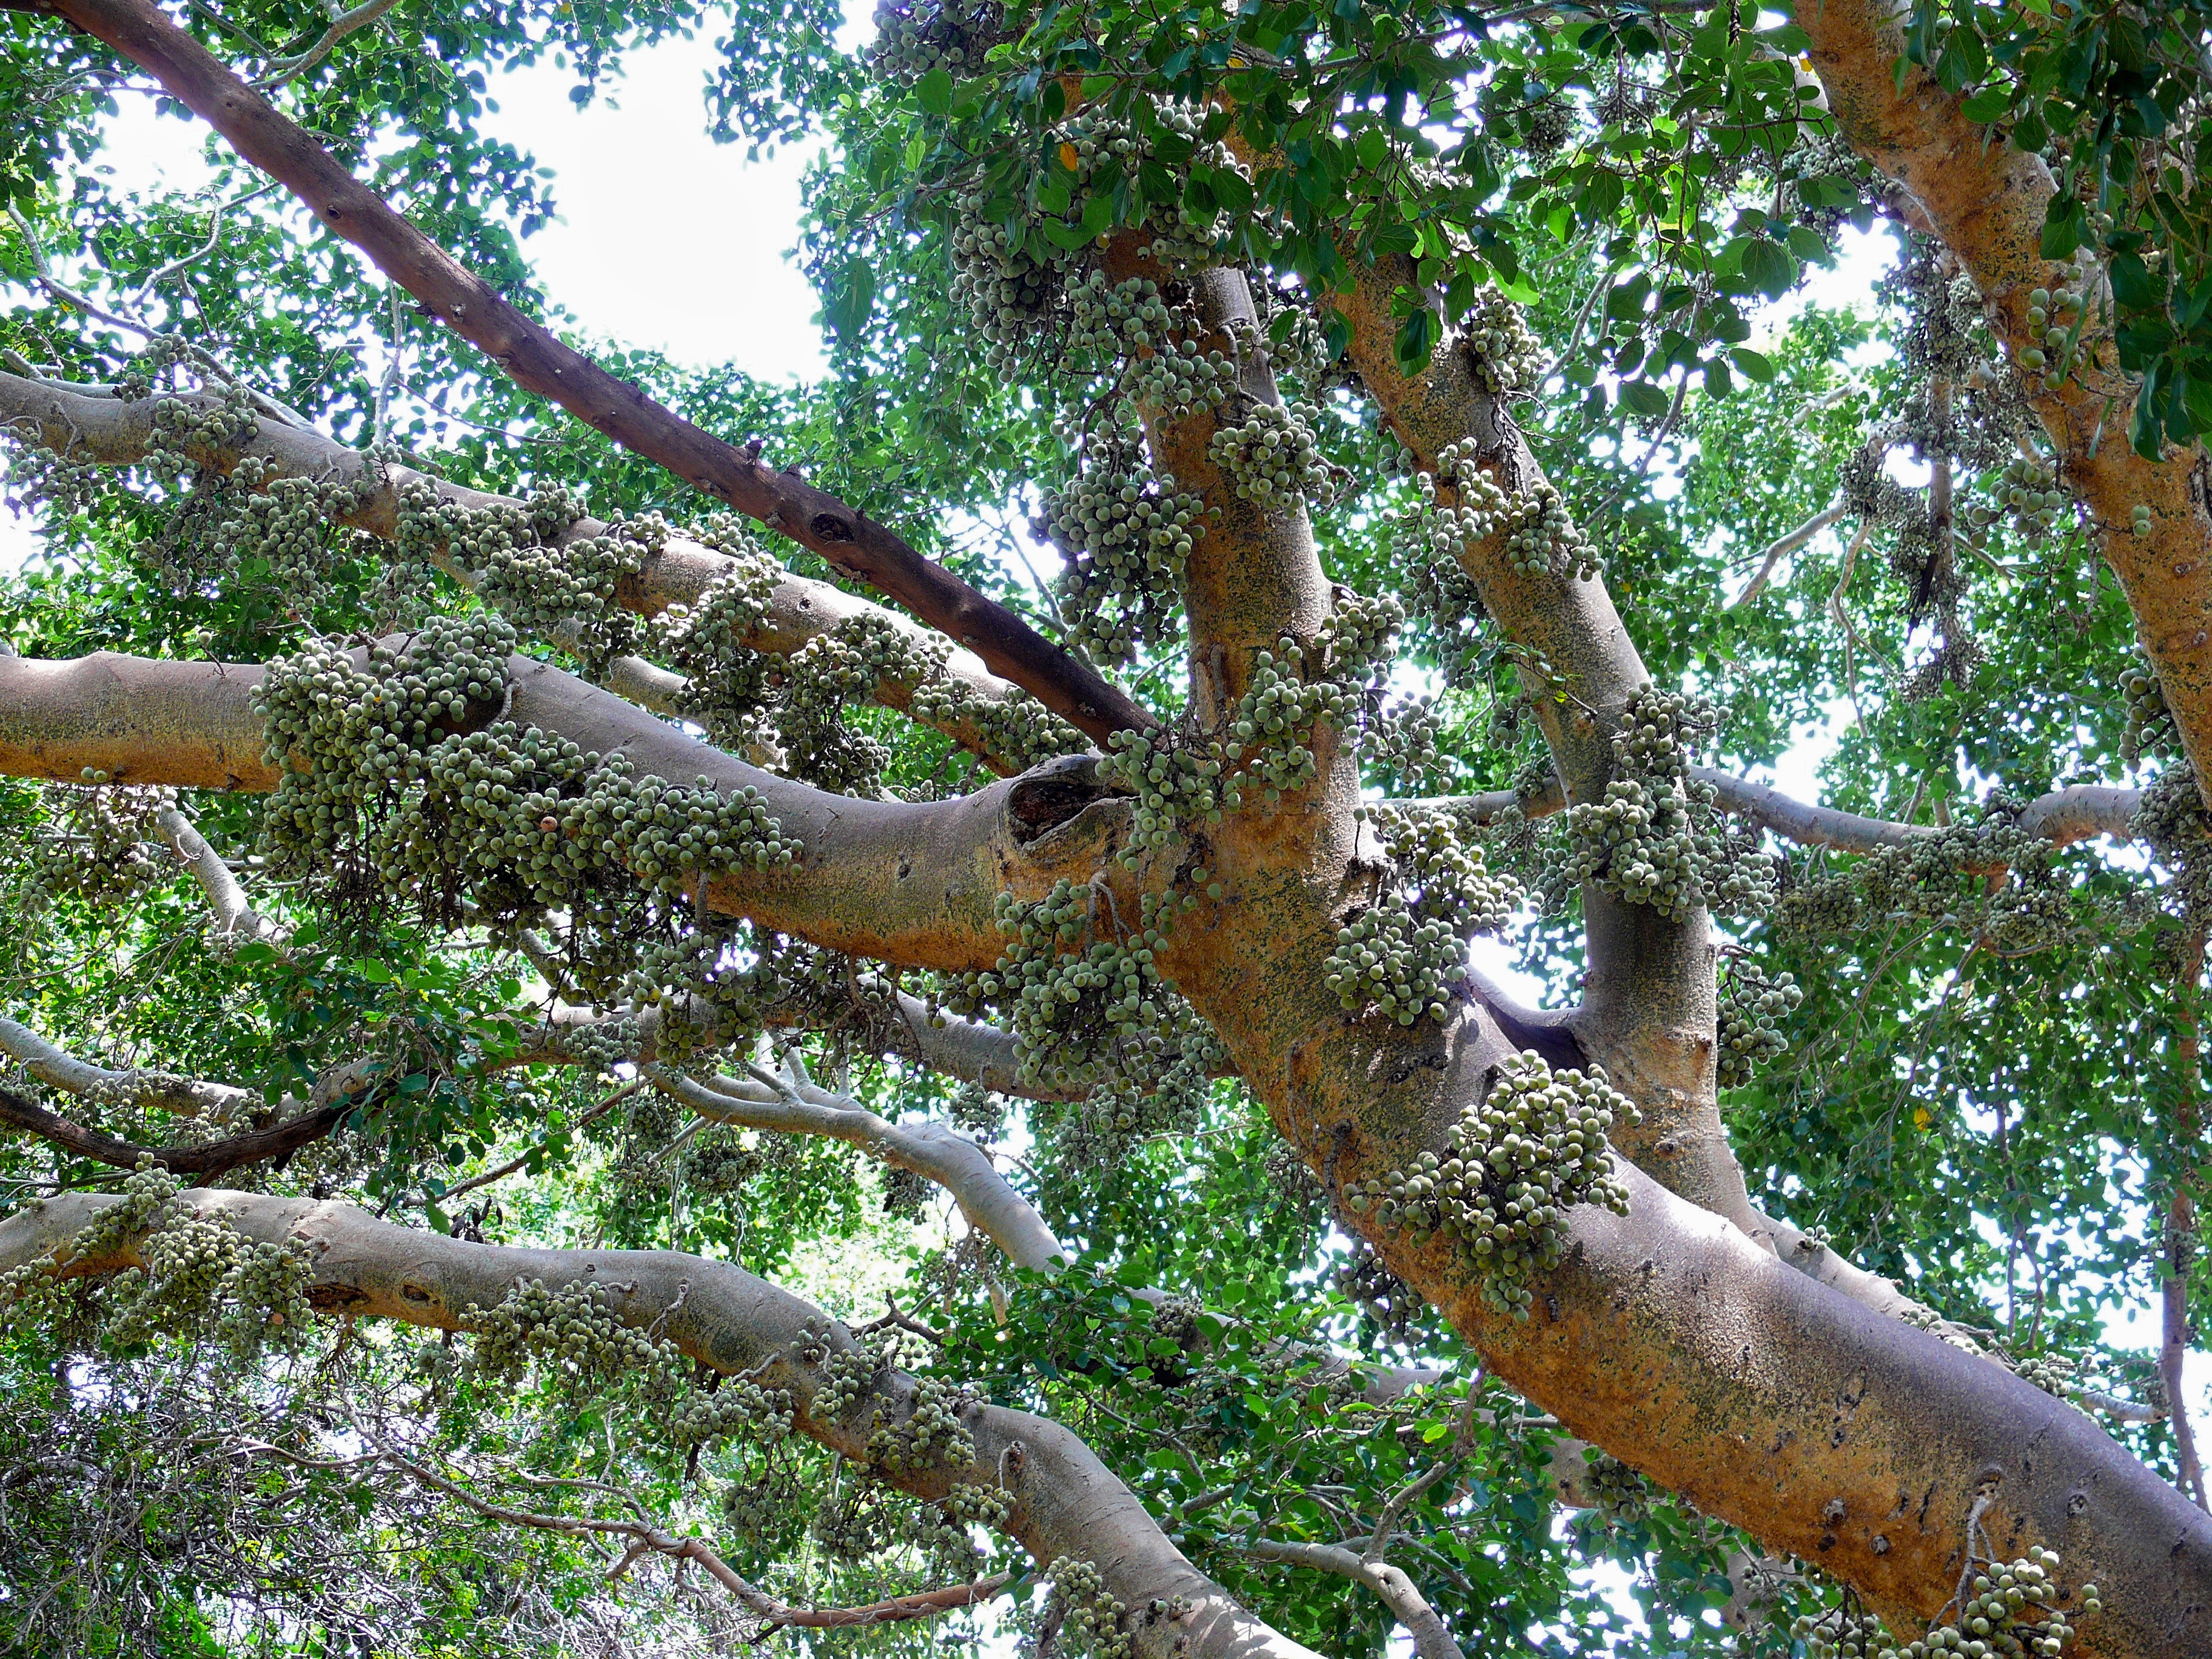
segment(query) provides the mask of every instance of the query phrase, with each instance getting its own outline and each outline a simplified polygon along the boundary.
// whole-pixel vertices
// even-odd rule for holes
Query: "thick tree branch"
[[[687,782],[702,775],[726,794],[750,786],[766,798],[785,835],[802,843],[799,860],[782,872],[731,873],[708,885],[709,907],[839,950],[904,965],[963,970],[991,968],[1003,946],[994,909],[1000,892],[1039,897],[1063,874],[1085,878],[1108,861],[1127,811],[1091,779],[1087,760],[1061,761],[969,795],[927,804],[871,801],[828,793],[745,764],[552,665],[515,656],[505,718],[568,738],[589,752],[627,755],[636,773]],[[264,672],[258,665],[170,662],[105,653],[65,661],[0,658],[0,775],[72,780],[90,765],[130,782],[266,792],[277,781],[250,699]]]
[[[467,1308],[496,1306],[518,1280],[602,1286],[628,1324],[656,1328],[690,1358],[726,1375],[741,1374],[793,1395],[796,1431],[863,1464],[877,1416],[896,1429],[912,1414],[916,1384],[895,1369],[879,1372],[857,1408],[837,1420],[813,1414],[827,1354],[854,1350],[852,1337],[819,1310],[729,1263],[668,1252],[530,1249],[471,1243],[406,1230],[343,1204],[200,1190],[180,1195],[200,1217],[222,1217],[252,1239],[299,1247],[313,1264],[310,1299],[326,1309],[453,1331],[469,1328]],[[975,1402],[962,1407],[959,1420],[975,1444],[975,1461],[963,1467],[878,1471],[885,1480],[927,1501],[941,1500],[956,1483],[1006,1484],[1014,1501],[1006,1530],[1043,1565],[1065,1557],[1092,1561],[1131,1613],[1131,1632],[1146,1659],[1309,1659],[1309,1650],[1254,1620],[1173,1547],[1131,1491],[1064,1426],[1030,1414]],[[0,1271],[54,1256],[117,1198],[74,1194],[34,1205],[0,1222]],[[143,1264],[136,1238],[99,1257],[70,1259],[57,1267],[65,1277],[98,1276]],[[1187,1608],[1179,1615],[1151,1609],[1181,1596]]]
[[[301,477],[360,487],[339,521],[388,540],[398,534],[401,489],[427,483],[445,501],[471,510],[526,505],[508,497],[473,490],[404,466],[385,464],[311,429],[270,425],[244,441],[211,442],[203,432],[185,447],[195,464],[227,476],[249,456],[271,468],[270,477]],[[120,467],[140,461],[155,439],[155,396],[127,402],[93,388],[76,388],[0,372],[0,427],[74,460]],[[905,617],[825,582],[785,572],[764,612],[742,641],[748,649],[787,655],[850,620],[868,616],[917,641],[937,637]],[[642,569],[617,586],[616,603],[641,616],[655,617],[673,605],[694,605],[713,580],[738,568],[739,560],[678,532],[642,555]],[[926,698],[921,720],[1002,771],[975,707],[999,705],[1022,693],[989,672],[974,653],[961,647],[951,652],[944,670],[969,696],[949,712]],[[684,679],[641,658],[622,657],[609,664],[605,684],[619,693],[659,712],[674,712]],[[886,676],[874,695],[884,705],[912,715],[918,684]],[[608,524],[586,517],[562,532],[562,544],[608,534]],[[465,583],[475,575],[441,544],[434,551],[441,568]],[[196,406],[214,401],[192,395],[179,400]]]
[[[1753,1224],[1744,1180],[1719,1118],[1715,1086],[1716,966],[1710,927],[1702,908],[1674,921],[1589,887],[1583,893],[1588,962],[1580,1030],[1585,1045],[1641,1110],[1642,1123],[1619,1130],[1618,1145],[1671,1188],[1748,1230]],[[1602,580],[1517,569],[1502,532],[1460,549],[1459,562],[1505,635],[1547,666],[1522,670],[1567,801],[1599,799],[1613,774],[1613,737],[1627,705],[1650,678]],[[1408,377],[1396,360],[1397,294],[1423,292],[1410,259],[1397,254],[1368,259],[1345,247],[1351,286],[1322,297],[1350,326],[1349,358],[1396,436],[1431,472],[1445,447],[1472,446],[1479,465],[1510,495],[1535,487],[1543,475],[1503,399],[1483,385],[1463,344],[1446,337],[1419,374]]]
[[[1172,420],[1147,416],[1147,442],[1153,466],[1206,502],[1206,526],[1185,562],[1182,597],[1189,629],[1191,696],[1202,720],[1212,723],[1246,688],[1255,650],[1273,649],[1285,635],[1310,640],[1329,612],[1330,595],[1306,507],[1297,500],[1268,505],[1241,497],[1211,454],[1211,442],[1220,426],[1236,422],[1251,404],[1280,405],[1282,399],[1266,355],[1254,344],[1262,337],[1246,276],[1239,268],[1225,267],[1200,270],[1189,282],[1201,350],[1219,350],[1237,366],[1236,389],[1223,405]],[[1115,278],[1168,276],[1121,240],[1109,251],[1107,264]]]
[[[556,403],[603,434],[660,465],[692,486],[816,551],[839,568],[870,582],[1097,740],[1153,723],[1148,714],[1092,670],[1045,639],[1023,621],[842,501],[704,432],[608,373],[535,323],[430,240],[147,0],[57,0],[41,7],[100,40],[154,76],[171,95],[208,121],[249,162],[283,183],[335,234],[352,244],[457,333],[485,353],[524,389]]]
[[[1955,1589],[1970,1509],[1993,1488],[1981,1520],[2012,1551],[2037,1540],[2064,1553],[2069,1582],[2091,1577],[2108,1590],[2104,1613],[2081,1625],[2084,1656],[2184,1659],[2212,1646],[2212,1522],[2079,1412],[1996,1365],[1819,1284],[1735,1228],[1621,1161],[1629,1212],[1571,1208],[1560,1267],[1534,1277],[1527,1323],[1501,1314],[1452,1240],[1438,1235],[1422,1245],[1367,1212],[1349,1218],[1394,1273],[1437,1308],[1498,1376],[1584,1438],[1692,1504],[1851,1583],[1896,1625],[1932,1616]],[[1231,1009],[1232,1052],[1281,1130],[1323,1178],[1346,1187],[1401,1170],[1483,1093],[1510,1048],[1479,1005],[1462,1005],[1442,1030],[1401,1034],[1335,1017],[1320,996],[1268,1012],[1285,1038],[1271,1058],[1247,1044]],[[1212,1015],[1212,998],[1186,979],[1194,1000]]]
[[[2039,238],[2056,184],[2040,156],[2014,150],[1998,130],[1966,120],[1959,97],[1944,92],[1924,69],[1903,62],[1905,7],[1895,0],[1820,0],[1790,9],[1810,38],[1808,52],[1844,137],[1900,190],[1979,289],[1992,327],[2014,362],[2033,343],[2027,319],[2031,291],[2070,284],[2077,269],[2042,258]],[[2196,483],[2204,451],[2194,444],[2157,463],[2145,461],[2124,441],[2136,388],[2118,372],[2111,341],[2085,335],[2086,368],[2047,390],[2039,373],[2020,369],[2024,392],[2055,443],[2064,483],[2087,505],[2107,562],[2119,579],[2202,789],[2212,796],[2212,522]],[[2134,535],[2131,518],[2137,504],[2151,509],[2151,533]],[[2087,280],[2094,290],[2103,283],[2094,264]]]
[[[1370,1559],[1351,1549],[1332,1545],[1262,1539],[1243,1546],[1243,1552],[1259,1559],[1320,1571],[1357,1581],[1374,1591],[1412,1637],[1418,1659],[1463,1659],[1461,1648],[1418,1588],[1401,1569],[1382,1561]]]

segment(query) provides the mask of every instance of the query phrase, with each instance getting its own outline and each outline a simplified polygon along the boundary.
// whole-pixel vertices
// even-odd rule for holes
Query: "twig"
[[[1839,501],[1780,537],[1765,550],[1759,569],[1743,592],[1723,609],[1733,611],[1751,604],[1766,586],[1781,557],[1800,547],[1845,515],[1845,507]]]
[[[942,1347],[946,1340],[942,1334],[917,1321],[897,1308],[892,1292],[886,1289],[885,1300],[888,1311],[884,1317],[854,1329],[855,1336],[871,1334],[884,1328],[895,1327],[918,1335]]]
[[[532,1153],[526,1152],[494,1169],[446,1189],[440,1196],[440,1202],[456,1198],[501,1180],[526,1166]],[[574,1121],[571,1127],[578,1129],[603,1115],[618,1103],[648,1086],[649,1079],[640,1078],[611,1094]]]
[[[1011,1574],[1001,1573],[973,1582],[853,1607],[796,1607],[765,1593],[737,1574],[710,1547],[696,1536],[672,1534],[644,1521],[550,1514],[495,1504],[397,1450],[370,1429],[346,1401],[341,1405],[356,1431],[385,1459],[423,1486],[449,1498],[487,1519],[571,1535],[591,1534],[625,1539],[629,1547],[615,1571],[621,1571],[647,1551],[696,1563],[765,1624],[763,1634],[781,1628],[849,1628],[929,1618],[991,1600],[1010,1581]]]
[[[344,39],[378,20],[395,5],[398,0],[365,0],[362,4],[337,15],[313,45],[302,52],[272,62],[268,74],[251,83],[257,90],[267,90],[316,66]]]
[[[1856,630],[1850,622],[1843,599],[1855,569],[1856,558],[1870,535],[1871,523],[1863,520],[1847,547],[1838,574],[1838,580],[1828,601],[1830,611],[1844,635],[1844,689],[1853,707],[1856,723],[1863,727],[1865,721],[1857,695],[1855,661]]]

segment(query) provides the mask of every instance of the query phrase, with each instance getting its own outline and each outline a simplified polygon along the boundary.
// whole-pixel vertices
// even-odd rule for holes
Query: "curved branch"
[[[177,807],[168,806],[156,814],[155,822],[179,859],[185,863],[205,894],[213,915],[215,937],[224,945],[258,941],[280,945],[285,930],[253,909],[235,875]]]
[[[325,1106],[302,1111],[270,1127],[213,1142],[182,1146],[148,1146],[106,1134],[50,1111],[15,1091],[0,1087],[0,1125],[27,1131],[78,1155],[118,1168],[131,1169],[148,1159],[173,1174],[213,1179],[248,1164],[283,1158],[332,1132],[352,1108],[351,1101],[343,1097]]]
[[[357,1433],[382,1458],[424,1486],[453,1499],[483,1517],[513,1525],[567,1534],[595,1534],[629,1539],[631,1546],[612,1576],[618,1575],[639,1555],[650,1552],[695,1563],[767,1625],[763,1636],[781,1627],[847,1628],[929,1618],[988,1601],[1007,1584],[1012,1575],[1002,1573],[969,1583],[895,1597],[861,1606],[797,1607],[766,1594],[736,1573],[703,1540],[693,1535],[675,1535],[641,1519],[585,1517],[521,1510],[486,1501],[454,1480],[398,1451],[349,1408],[347,1414]]]
[[[1775,1549],[1819,1561],[1896,1622],[1932,1616],[1955,1585],[1967,1510],[1978,1493],[1996,1491],[2006,1538],[2062,1549],[2070,1577],[2130,1586],[2081,1629],[2083,1653],[2111,1659],[2192,1659],[2212,1641],[2212,1522],[2075,1408],[1984,1360],[1815,1283],[1718,1218],[1692,1207],[1624,1161],[1615,1170],[1630,1190],[1626,1217],[1585,1206],[1570,1212],[1568,1250],[1559,1269],[1533,1280],[1534,1307],[1526,1326],[1500,1316],[1443,1240],[1417,1249],[1403,1234],[1362,1224],[1392,1270],[1435,1304],[1509,1384],[1558,1417],[1562,1425],[1705,1510],[1742,1527]],[[1364,1166],[1340,1158],[1340,1177],[1357,1179]],[[1334,1102],[1309,1107],[1321,1122],[1339,1109]],[[1343,1085],[1374,1096],[1364,1077]]]
[[[1369,1560],[1356,1551],[1335,1546],[1262,1539],[1243,1546],[1243,1552],[1260,1559],[1324,1571],[1357,1581],[1373,1591],[1411,1635],[1418,1659],[1463,1659],[1461,1648],[1413,1581],[1401,1570],[1387,1562]]]
[[[397,3],[397,0],[364,0],[362,3],[334,16],[320,37],[305,50],[274,61],[266,74],[253,83],[258,89],[269,89],[309,70],[323,61],[345,38],[375,21]]]
[[[729,1263],[670,1252],[534,1249],[479,1243],[413,1231],[343,1204],[198,1189],[179,1195],[199,1217],[222,1217],[251,1239],[296,1247],[313,1263],[310,1300],[326,1309],[452,1331],[469,1328],[468,1308],[496,1306],[518,1280],[603,1286],[634,1328],[657,1328],[696,1363],[793,1394],[795,1431],[864,1465],[877,1418],[896,1429],[913,1413],[915,1382],[895,1369],[879,1372],[857,1408],[837,1419],[812,1410],[826,1377],[818,1357],[855,1349],[851,1336],[818,1309]],[[1014,1503],[1006,1529],[1042,1565],[1066,1557],[1093,1561],[1115,1596],[1133,1610],[1130,1632],[1146,1659],[1314,1659],[1308,1650],[1253,1619],[1174,1548],[1132,1492],[1074,1434],[1048,1419],[978,1402],[963,1406],[959,1417],[975,1447],[974,1462],[962,1467],[876,1471],[888,1482],[928,1501],[940,1500],[958,1483],[1006,1484]],[[120,1199],[103,1194],[71,1194],[35,1204],[0,1222],[0,1272],[44,1259],[63,1277],[99,1276],[143,1264],[136,1237],[99,1256],[58,1260],[83,1228]],[[1182,1597],[1181,1613],[1151,1610]]]
[[[854,1145],[878,1159],[934,1181],[953,1197],[971,1226],[991,1239],[1016,1266],[1047,1272],[1064,1264],[1068,1255],[1034,1206],[1007,1186],[981,1147],[942,1125],[931,1122],[895,1125],[842,1097],[804,1084],[788,1085],[756,1068],[751,1079],[717,1077],[703,1080],[654,1066],[649,1073],[655,1085],[702,1116],[729,1124],[785,1133],[824,1136]]]
[[[839,568],[870,582],[1103,744],[1116,730],[1147,728],[1152,718],[1097,673],[883,526],[791,472],[780,472],[669,411],[538,326],[428,238],[147,0],[52,0],[52,10],[149,71],[170,94],[220,131],[245,160],[284,184],[332,234],[350,243],[459,336],[479,348],[521,388],[556,403],[602,434],[662,465],[689,484],[811,549]]]
[[[1758,570],[1741,593],[1723,609],[1734,610],[1750,605],[1766,586],[1779,560],[1786,554],[1805,544],[1821,531],[1839,521],[1845,515],[1846,508],[1839,502],[1822,511],[1778,538],[1764,550]]]
[[[801,843],[799,861],[780,872],[729,873],[708,884],[709,907],[837,950],[908,966],[959,970],[989,969],[1003,948],[994,908],[1000,892],[1040,897],[1061,875],[1087,875],[1109,862],[1127,816],[1080,757],[1054,763],[969,795],[927,803],[872,801],[829,793],[748,765],[550,665],[514,656],[505,718],[568,738],[589,752],[627,755],[637,775],[686,781],[703,776],[725,794],[750,787],[765,797],[785,836]],[[249,704],[264,672],[260,665],[172,662],[102,653],[70,661],[0,658],[0,775],[73,780],[88,765],[132,782],[259,792],[275,787],[278,770],[265,757],[263,723]]]
[[[425,483],[446,501],[471,510],[526,505],[512,498],[470,489],[405,466],[385,465],[313,429],[269,425],[248,441],[216,443],[197,433],[185,447],[196,465],[227,476],[249,456],[273,468],[270,477],[301,477],[361,486],[337,521],[390,541],[398,534],[401,489]],[[71,459],[119,467],[141,461],[156,436],[153,411],[161,401],[211,405],[205,397],[149,398],[127,402],[94,388],[66,387],[0,371],[0,426]],[[903,616],[829,583],[785,572],[742,644],[751,651],[787,655],[842,623],[864,616],[881,619],[900,634],[919,641],[938,637]],[[921,715],[913,712],[917,683],[887,677],[877,686],[876,700],[941,732],[1002,772],[975,707],[999,705],[1022,693],[989,672],[974,653],[962,647],[951,653],[943,672],[969,695],[950,707],[925,697]],[[618,584],[615,602],[640,616],[654,617],[674,605],[694,605],[713,580],[738,568],[740,560],[678,532],[644,553],[641,571]],[[613,659],[605,676],[609,688],[659,712],[675,712],[684,678],[639,657]],[[606,535],[608,524],[586,517],[562,532],[560,544]],[[453,560],[442,543],[434,554],[441,568],[466,584],[475,574]]]

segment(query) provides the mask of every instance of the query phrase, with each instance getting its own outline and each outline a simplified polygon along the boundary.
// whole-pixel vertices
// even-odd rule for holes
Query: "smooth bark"
[[[702,776],[725,795],[750,786],[766,798],[784,836],[801,842],[800,858],[788,871],[726,874],[708,884],[710,907],[839,950],[904,965],[963,970],[992,967],[1003,947],[994,910],[1000,892],[1040,897],[1061,875],[1085,878],[1109,857],[1127,811],[1091,780],[1088,761],[1063,761],[966,796],[926,803],[871,801],[826,793],[740,762],[550,665],[514,656],[504,718],[568,738],[591,752],[626,754],[636,775],[689,783]],[[250,701],[264,672],[260,665],[169,662],[104,653],[71,660],[0,658],[0,775],[74,780],[88,766],[130,783],[268,791],[279,778]]]
[[[454,332],[482,350],[521,387],[559,404],[605,435],[653,460],[690,485],[817,552],[839,568],[871,583],[1097,740],[1152,724],[1152,717],[1101,676],[887,529],[829,494],[684,420],[559,340],[423,235],[288,118],[145,0],[40,0],[14,9],[52,13],[95,37],[151,74],[173,97],[210,124],[245,160],[284,185],[334,234],[350,243]]]
[[[805,1354],[849,1352],[858,1345],[821,1310],[729,1263],[668,1252],[529,1249],[477,1243],[410,1231],[344,1204],[198,1189],[180,1195],[201,1218],[222,1217],[250,1238],[301,1248],[313,1264],[310,1298],[322,1308],[452,1331],[469,1328],[468,1307],[494,1307],[519,1280],[604,1286],[627,1324],[658,1329],[696,1362],[793,1394],[796,1431],[861,1463],[878,1412],[894,1427],[910,1416],[916,1384],[898,1370],[879,1372],[859,1408],[841,1420],[815,1417],[811,1409],[825,1373]],[[974,1402],[958,1414],[975,1448],[971,1464],[881,1474],[892,1484],[927,1500],[941,1499],[957,1481],[1006,1486],[1014,1501],[1006,1530],[1043,1565],[1065,1557],[1091,1561],[1132,1612],[1128,1626],[1146,1659],[1310,1659],[1310,1651],[1250,1617],[1170,1545],[1132,1492],[1074,1435],[1048,1419]],[[0,1222],[0,1272],[64,1251],[70,1241],[118,1197],[74,1194],[35,1204]],[[68,1277],[101,1275],[143,1264],[137,1237],[104,1256],[67,1260],[58,1270]],[[1151,1607],[1181,1596],[1188,1607],[1179,1618]]]
[[[271,478],[303,477],[357,487],[369,481],[337,521],[391,541],[398,532],[402,488],[426,483],[444,501],[471,510],[527,505],[509,497],[474,490],[396,464],[385,464],[311,429],[270,423],[248,440],[216,444],[197,434],[185,449],[196,464],[226,476],[249,457],[272,468]],[[0,425],[74,461],[122,467],[142,460],[155,437],[154,410],[163,397],[132,400],[0,372]],[[752,651],[787,655],[848,621],[871,617],[917,643],[939,637],[901,614],[823,581],[784,572],[762,617],[741,642]],[[654,617],[676,605],[693,605],[714,580],[739,568],[740,560],[678,532],[642,556],[641,571],[617,585],[616,603],[639,616]],[[956,647],[944,670],[972,699],[948,714],[925,699],[926,715],[915,715],[1000,769],[972,704],[997,705],[1021,694],[1018,688],[991,673],[973,652]],[[622,656],[609,664],[605,681],[611,690],[662,713],[675,711],[684,678],[640,658]],[[913,716],[916,682],[886,676],[874,695],[882,704]],[[562,532],[562,544],[606,535],[609,524],[586,516]],[[454,563],[440,547],[441,567],[465,581],[474,574]],[[195,406],[216,403],[203,394],[179,399]]]

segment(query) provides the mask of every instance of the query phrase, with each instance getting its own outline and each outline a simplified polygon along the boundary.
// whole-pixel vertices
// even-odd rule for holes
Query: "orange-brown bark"
[[[2027,319],[2029,294],[2039,286],[2056,289],[2076,273],[2040,256],[2041,230],[2056,185],[2042,159],[2012,149],[2001,131],[1967,121],[1958,97],[1944,92],[1923,70],[1907,65],[1899,82],[1902,9],[1887,0],[1800,0],[1793,16],[1811,37],[1810,57],[1842,132],[1862,155],[1898,185],[1980,289],[1992,325],[2014,362],[2030,342]],[[2128,444],[2134,389],[2118,372],[2111,345],[2097,343],[2095,364],[2047,391],[2039,375],[2021,370],[2029,400],[2056,445],[2063,481],[2086,505],[2107,562],[2119,580],[2201,787],[2212,776],[2212,516],[2207,516],[2203,447],[2170,447],[2160,462],[2145,461]],[[2138,537],[2131,530],[2136,505],[2150,507],[2152,532]]]

